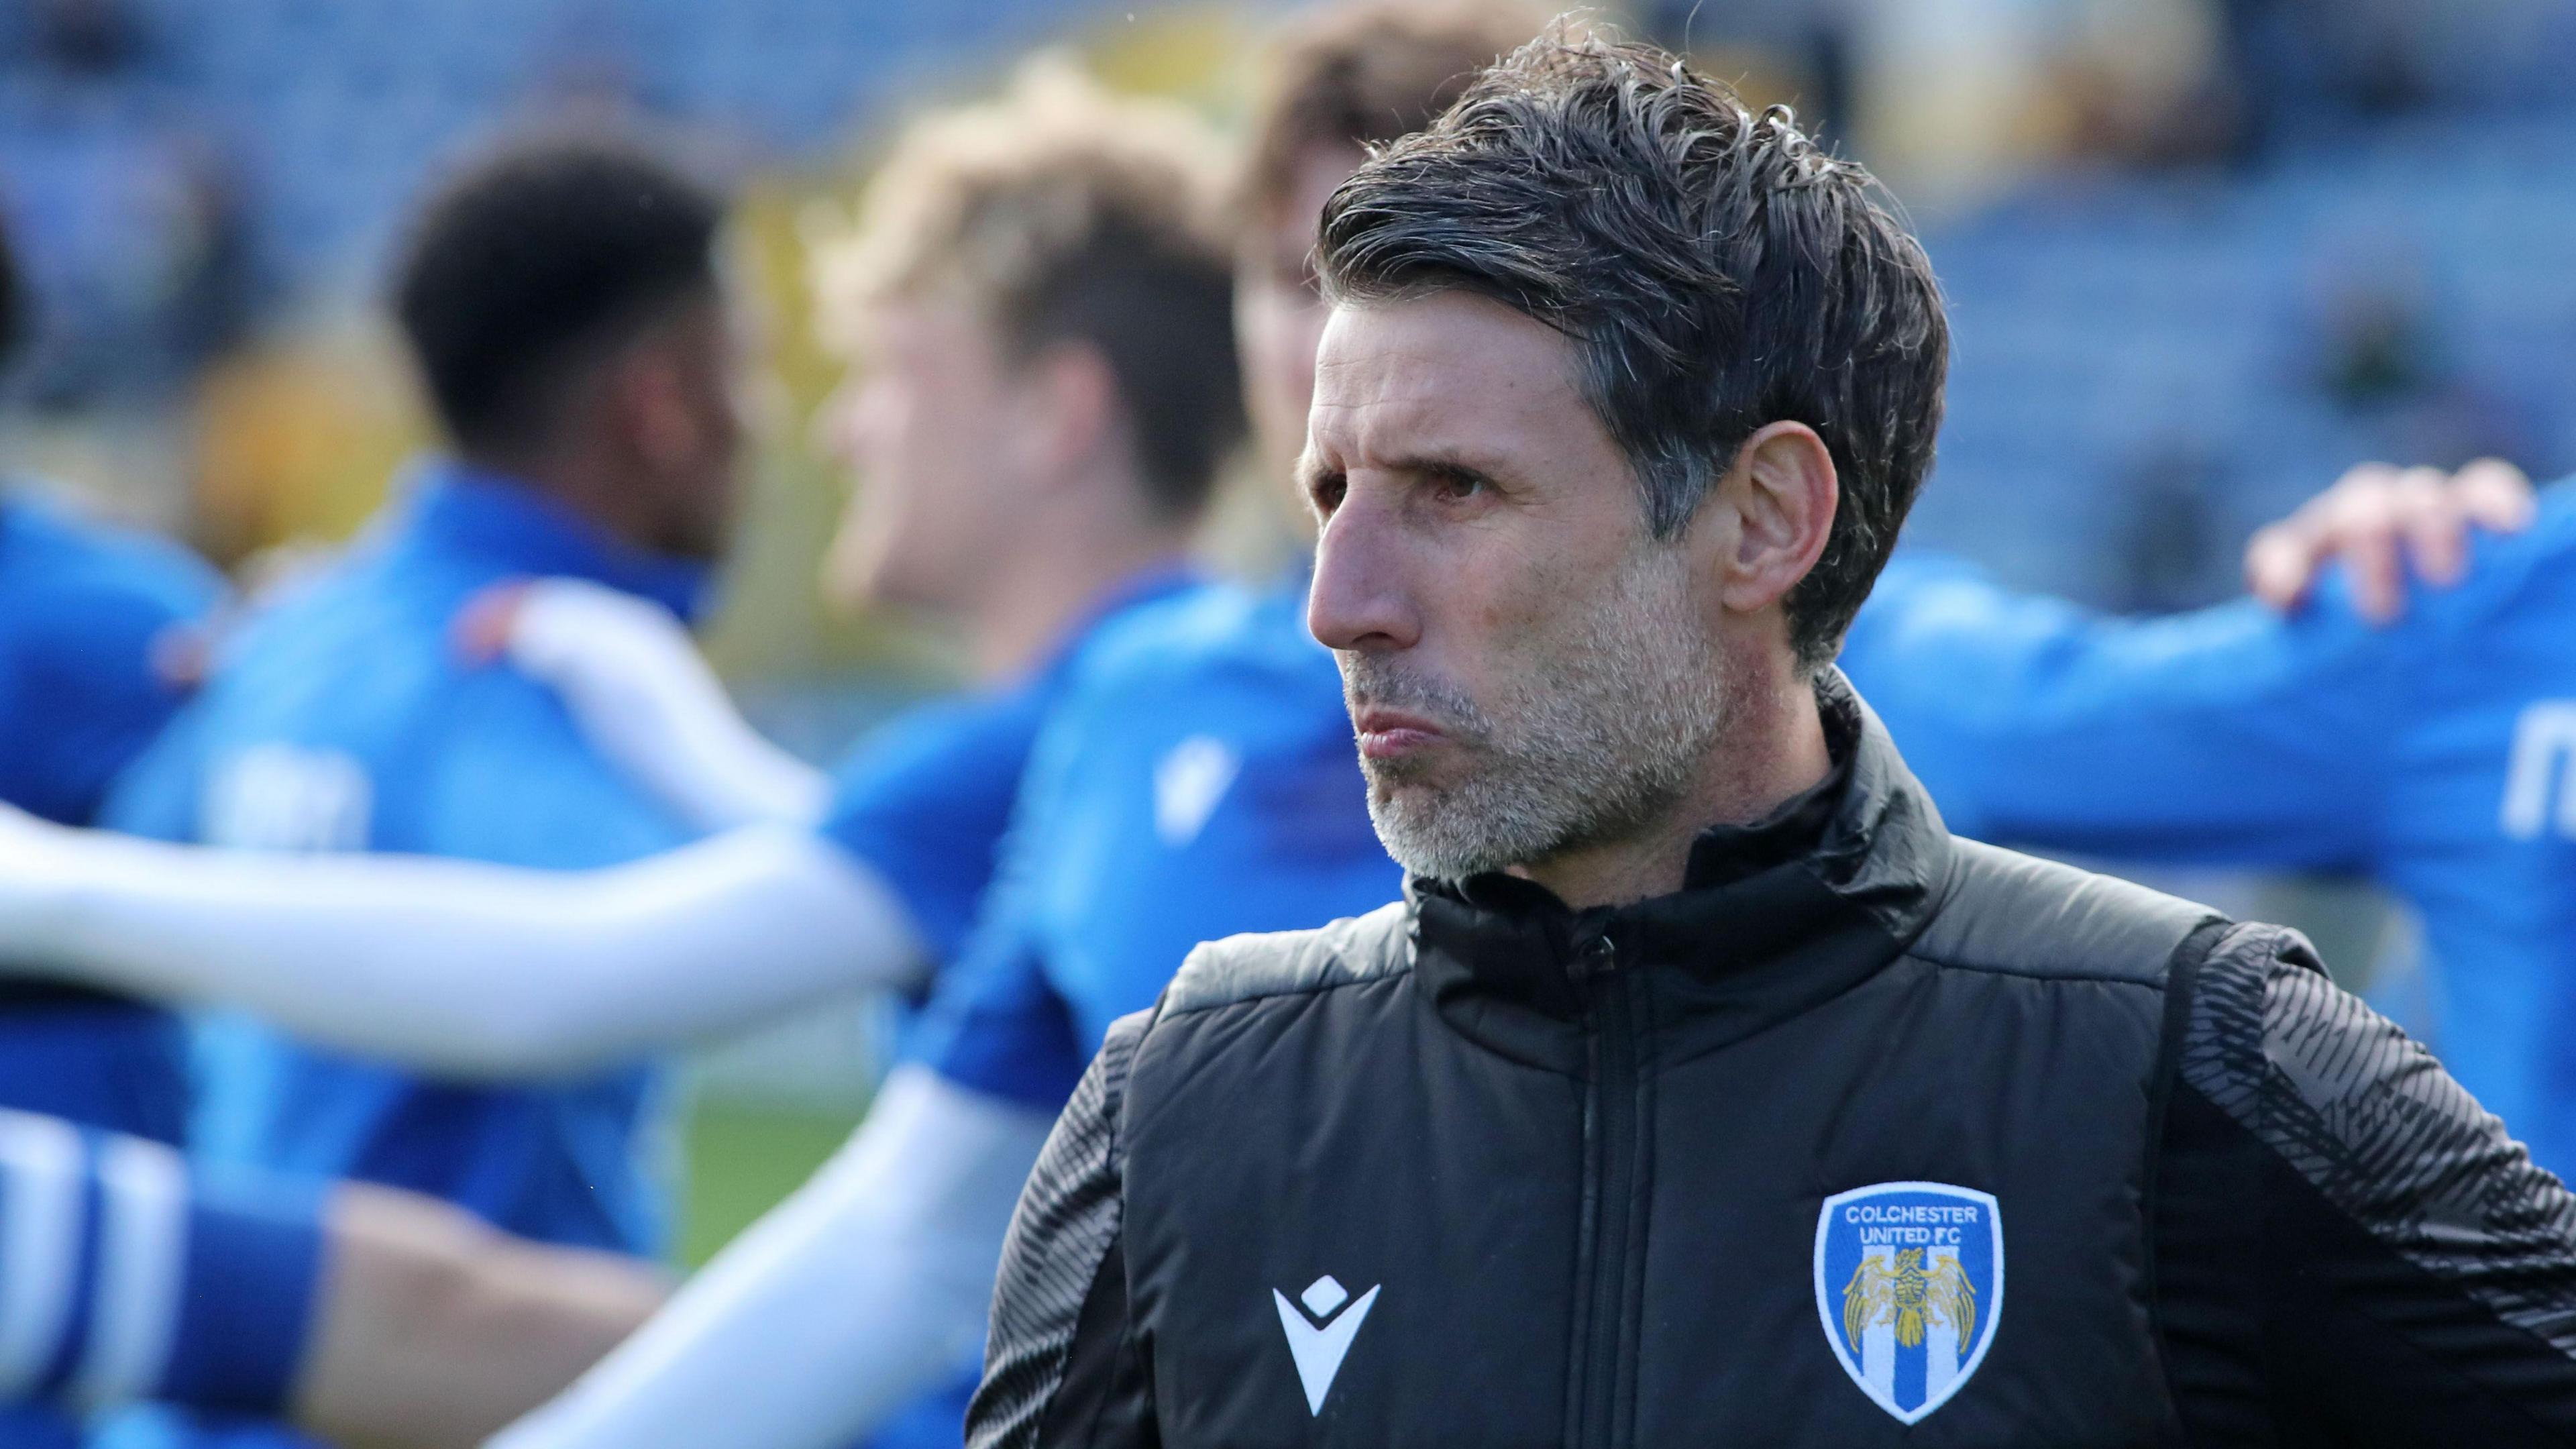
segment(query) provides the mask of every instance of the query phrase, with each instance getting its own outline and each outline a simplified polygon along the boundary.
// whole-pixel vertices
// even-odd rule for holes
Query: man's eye
[[[1347,488],[1346,475],[1339,472],[1318,474],[1309,484],[1309,494],[1312,505],[1319,514],[1329,516],[1343,500]]]
[[[1464,469],[1443,469],[1435,472],[1431,479],[1433,489],[1440,497],[1452,501],[1462,501],[1475,497],[1488,489],[1488,482],[1479,474]]]

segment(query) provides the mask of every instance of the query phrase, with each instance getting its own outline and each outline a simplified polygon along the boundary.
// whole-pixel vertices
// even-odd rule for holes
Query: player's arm
[[[652,1321],[557,1401],[493,1440],[496,1449],[840,1449],[950,1369],[983,1329],[1002,1241],[1018,1191],[1048,1132],[1049,1114],[947,1083],[923,1067],[909,1066],[892,1075],[859,1132],[816,1177],[719,1255]]]
[[[311,1342],[287,1405],[296,1424],[339,1444],[470,1446],[561,1390],[649,1318],[669,1293],[660,1274],[630,1257],[516,1240],[438,1199],[364,1184],[338,1185],[325,1209],[325,1250]]]
[[[1122,1270],[1123,1170],[1117,1130],[1127,1075],[1146,1018],[1140,1015],[1117,1022],[1046,1143],[1014,1214],[994,1298],[985,1378],[970,1407],[966,1436],[971,1449],[1049,1449],[1061,1445],[1097,1449],[1154,1444],[1153,1408],[1128,1330],[1127,1282]]]
[[[766,740],[744,720],[682,622],[659,604],[580,579],[550,578],[501,586],[472,600],[459,620],[460,642],[471,657],[499,657],[556,691],[591,744],[681,816],[702,829],[719,830],[752,823],[811,825],[822,815],[831,790],[824,774]]]
[[[285,854],[196,848],[52,825],[0,807],[0,959],[150,998],[246,1008],[327,1045],[453,1076],[508,1076],[568,1072],[745,1026],[832,991],[917,981],[926,957],[904,903],[870,868],[807,829],[751,826],[628,865],[581,872],[550,872],[426,857]]]
[[[2296,934],[2271,927],[2235,927],[2198,969],[2157,1167],[2155,1264],[2169,1369],[2193,1433],[2230,1442],[2249,1421],[2300,1440],[2363,1446],[2564,1444],[2576,1439],[2576,1201],[2417,1044],[2330,982]]]
[[[2473,530],[2519,530],[2533,517],[2529,481],[2509,465],[2488,462],[2449,475],[2373,465],[2355,469],[2248,548],[2247,575],[2272,613],[2248,604],[2147,621],[2108,617],[2049,598],[2013,593],[1952,560],[1901,558],[1891,565],[1848,638],[1843,665],[1885,720],[1956,830],[1992,839],[2151,858],[2297,866],[2352,866],[2373,849],[2382,744],[2394,719],[2407,650],[2421,646],[2404,630],[2374,631],[2398,615],[2410,580],[2438,588],[2466,574]]]
[[[2373,850],[2389,729],[2397,722],[2411,637],[2376,629],[2335,599],[2285,619],[2252,602],[2148,620],[2105,616],[2060,600],[2010,591],[1961,563],[1916,557],[1893,562],[1849,634],[1841,663],[1956,831],[2001,842],[2142,858],[2298,866],[2351,866]]]
[[[629,1259],[526,1244],[482,1227],[456,1207],[396,1190],[344,1183],[326,1190],[244,1175],[201,1175],[166,1145],[84,1131],[58,1119],[0,1111],[0,1193],[9,1226],[0,1235],[0,1395],[89,1411],[149,1398],[206,1408],[279,1415],[345,1444],[463,1447],[568,1381],[650,1313],[664,1293],[658,1275]]]

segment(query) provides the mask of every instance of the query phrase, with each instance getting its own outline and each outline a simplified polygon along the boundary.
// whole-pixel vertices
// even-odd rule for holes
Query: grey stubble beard
[[[1454,881],[1632,837],[1668,816],[1698,776],[1733,712],[1726,659],[1690,611],[1684,562],[1675,551],[1650,542],[1620,570],[1620,577],[1518,651],[1500,696],[1482,703],[1396,658],[1348,651],[1338,655],[1351,712],[1373,706],[1419,713],[1439,723],[1447,736],[1444,761],[1362,760],[1372,822],[1387,851],[1410,873]]]

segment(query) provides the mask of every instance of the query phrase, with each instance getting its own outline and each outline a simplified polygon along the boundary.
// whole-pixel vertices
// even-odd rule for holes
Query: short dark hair
[[[874,299],[951,289],[979,311],[1014,361],[1067,341],[1095,348],[1115,379],[1146,500],[1158,517],[1185,521],[1203,513],[1223,464],[1245,429],[1233,324],[1231,255],[1219,216],[1224,159],[1221,145],[1205,124],[1175,102],[1116,95],[1052,56],[1023,68],[1008,93],[995,101],[929,114],[909,127],[870,186],[859,224],[848,240],[817,257],[817,282],[828,324]]]
[[[467,451],[507,451],[542,442],[582,364],[624,344],[683,300],[713,294],[716,282],[713,246],[724,212],[714,196],[630,137],[589,134],[551,134],[518,139],[460,170],[422,204],[411,225],[394,284],[394,308],[439,418],[456,444]]]
[[[1478,74],[1523,44],[1544,26],[1547,13],[1517,0],[1346,0],[1303,17],[1280,36],[1268,53],[1251,123],[1245,165],[1239,181],[1238,204],[1251,222],[1272,219],[1290,203],[1302,157],[1316,148],[1357,150],[1421,130],[1452,105]]]
[[[1942,303],[1928,260],[1866,172],[1815,145],[1782,107],[1751,114],[1732,90],[1655,48],[1559,28],[1489,70],[1428,130],[1383,149],[1334,195],[1323,215],[1320,266],[1329,298],[1360,304],[1459,289],[1491,298],[1563,332],[1577,347],[1585,396],[1636,471],[1653,536],[1676,536],[1752,433],[1775,420],[1803,422],[1827,444],[1839,475],[1840,498],[1825,553],[1786,599],[1792,646],[1804,668],[1826,665],[1882,567],[1933,459],[1949,345]]]

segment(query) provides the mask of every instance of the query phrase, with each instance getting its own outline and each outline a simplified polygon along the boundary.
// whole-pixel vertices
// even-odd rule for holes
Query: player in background
[[[756,823],[636,865],[565,875],[444,861],[230,855],[27,831],[12,837],[17,925],[41,920],[58,961],[98,949],[136,987],[246,1005],[336,1045],[451,1074],[494,1078],[561,1073],[752,1020],[819,993],[867,984],[912,985],[955,948],[985,887],[1026,754],[1072,650],[1099,623],[1185,585],[1185,551],[1223,461],[1242,435],[1226,239],[1217,211],[1222,154],[1202,127],[1170,106],[1111,98],[1058,66],[1036,68],[1002,102],[929,118],[908,133],[871,189],[860,228],[822,267],[826,318],[855,372],[830,414],[840,445],[866,483],[841,551],[869,595],[963,622],[984,688],[901,719],[860,749],[829,791],[745,730],[665,609],[560,577],[486,596],[465,614],[467,633],[565,687],[613,755],[630,745],[679,811],[702,826]],[[993,1174],[953,1182],[934,1164],[876,1210],[939,1219],[971,1252],[905,1259],[878,1292],[901,1302],[908,1274],[988,1290],[1003,1218],[1046,1124],[959,1098],[960,1111],[914,1110],[894,1091],[876,1114],[916,1147]],[[908,1364],[958,1366],[953,1392],[886,1425],[890,1440],[956,1443],[981,1333],[981,1308],[939,1334],[848,1318]],[[747,1264],[796,1251],[803,1231],[789,1214],[709,1270],[712,1294]],[[953,1218],[957,1203],[988,1204],[989,1222]]]
[[[493,1231],[456,1207],[398,1189],[190,1165],[171,1146],[0,1108],[0,1194],[9,1226],[0,1235],[0,1401],[72,1417],[148,1398],[285,1419],[321,1437],[389,1446],[466,1446],[568,1381],[650,1313],[665,1293],[657,1273],[620,1255],[532,1245]]]
[[[611,138],[566,136],[524,142],[487,156],[450,179],[413,217],[396,280],[394,308],[450,451],[415,466],[365,540],[345,558],[267,606],[226,643],[205,686],[115,788],[104,821],[137,834],[282,852],[401,850],[560,868],[609,864],[689,840],[690,828],[595,757],[550,692],[506,672],[460,668],[449,646],[449,621],[464,598],[502,578],[541,571],[579,576],[692,610],[726,529],[740,428],[731,391],[731,338],[713,252],[722,210],[714,198],[639,148]],[[662,1183],[648,1152],[656,1077],[647,1064],[627,1062],[535,1087],[501,1089],[429,1079],[319,1048],[237,1016],[199,1025],[189,1145],[203,1161],[397,1185],[455,1201],[495,1227],[540,1241],[649,1254],[661,1243]],[[131,1422],[111,1442],[155,1442],[156,1427]]]
[[[146,1397],[285,1416],[318,1432],[400,1444],[466,1444],[551,1393],[641,1321],[664,1294],[658,1273],[606,1255],[535,1247],[485,1228],[449,1205],[389,1189],[190,1168],[164,1143],[178,1140],[186,1109],[181,1033],[157,1007],[68,983],[16,979],[0,986],[0,1325],[0,1447],[30,1449],[79,1443],[78,1416]],[[91,821],[115,778],[183,703],[222,587],[214,573],[176,544],[92,523],[16,484],[0,493],[0,801],[65,825]],[[19,322],[6,242],[0,238],[0,360]]]

